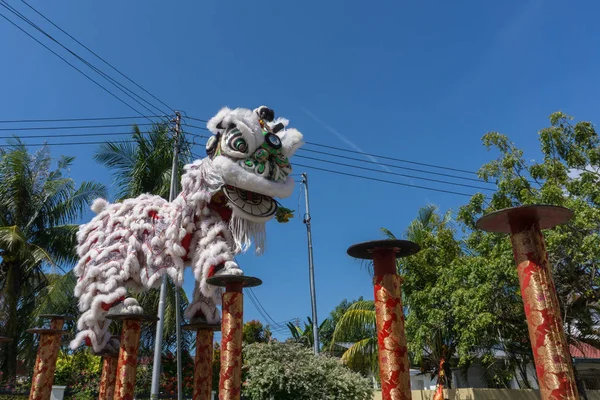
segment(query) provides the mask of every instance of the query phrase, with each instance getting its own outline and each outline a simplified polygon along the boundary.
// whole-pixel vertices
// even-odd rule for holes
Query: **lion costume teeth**
[[[79,261],[74,270],[78,280],[75,291],[81,313],[77,326],[79,332],[70,345],[74,350],[84,342],[98,352],[113,344],[108,330],[110,322],[106,317],[109,310],[117,305],[133,303],[127,297],[127,289],[142,291],[158,287],[163,275],[168,274],[178,287],[182,285],[184,268],[191,265],[196,282],[192,301],[184,313],[187,318],[201,317],[210,323],[217,323],[220,319],[217,307],[220,302],[221,289],[207,284],[206,279],[216,274],[243,274],[234,260],[235,255],[247,250],[253,240],[259,253],[265,248],[265,223],[275,215],[277,207],[274,197],[285,198],[292,194],[294,183],[288,176],[291,172],[290,157],[303,145],[302,134],[295,129],[287,129],[288,121],[284,119],[275,119],[273,111],[263,106],[253,110],[223,108],[206,124],[213,135],[207,143],[207,158],[186,165],[181,181],[182,191],[173,202],[168,202],[160,197],[146,194],[113,205],[102,198],[95,200],[91,208],[97,214],[89,223],[79,226],[77,252]]]

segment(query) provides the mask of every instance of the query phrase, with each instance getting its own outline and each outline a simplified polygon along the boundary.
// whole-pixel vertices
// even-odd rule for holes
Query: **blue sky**
[[[566,4],[555,0],[434,2],[376,1],[229,2],[159,1],[46,2],[34,0],[29,3],[170,106],[198,118],[208,119],[223,106],[252,108],[266,103],[300,130],[308,141],[391,157],[473,171],[496,155],[485,151],[479,139],[490,130],[507,134],[533,158],[538,157],[537,131],[547,125],[547,115],[560,109],[579,119],[598,120],[596,95],[600,86],[597,20],[599,5],[588,0]],[[430,203],[456,211],[468,197],[382,183],[296,167],[294,173],[309,173],[319,320],[344,298],[373,297],[370,278],[359,262],[346,256],[346,249],[354,243],[381,238],[381,226],[401,235],[420,207]],[[106,117],[136,115],[130,110],[0,17],[0,120]],[[306,232],[300,218],[304,208],[299,185],[284,205],[302,212],[288,224],[269,223],[267,253],[259,258],[250,253],[239,258],[244,273],[262,278],[265,284],[253,290],[272,318],[278,322],[310,316]],[[110,185],[110,174],[91,159],[98,146],[53,146],[53,155],[68,154],[78,157],[71,175],[78,181],[94,179]],[[472,194],[476,190],[330,165],[297,157],[293,162],[400,182]],[[112,71],[28,9],[20,0],[6,1],[104,71]],[[108,132],[99,128],[87,131],[30,131],[20,136],[36,134]],[[38,33],[39,39],[82,69],[86,68]],[[247,298],[246,319],[262,318]],[[383,167],[321,156],[334,161],[351,163],[385,171]],[[53,138],[50,143],[73,142],[74,138]],[[87,68],[86,73],[119,93]],[[446,180],[442,177],[394,170],[398,172]],[[189,273],[185,285],[189,294],[193,284]],[[332,149],[309,147],[330,153]],[[200,146],[194,152],[205,154]],[[416,165],[395,164],[425,169]]]

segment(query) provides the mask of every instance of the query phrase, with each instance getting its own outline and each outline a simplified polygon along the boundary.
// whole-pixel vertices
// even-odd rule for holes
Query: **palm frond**
[[[378,345],[376,337],[369,337],[355,343],[345,351],[341,358],[342,361],[355,371],[376,373],[378,369],[377,357]]]

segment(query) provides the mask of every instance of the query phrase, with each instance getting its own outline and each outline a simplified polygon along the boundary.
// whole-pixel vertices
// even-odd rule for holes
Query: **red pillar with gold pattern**
[[[207,279],[207,283],[217,286],[225,287],[225,291],[222,296],[222,314],[221,329],[222,333],[221,352],[221,363],[219,387],[219,400],[240,400],[241,394],[242,347],[243,315],[243,295],[242,291],[244,287],[253,287],[262,284],[261,280],[257,278],[244,276],[221,275]]]
[[[99,391],[99,400],[113,400],[114,396],[116,379],[116,375],[118,363],[118,352],[112,351],[103,351],[97,355],[102,357],[102,367]]]
[[[212,364],[213,358],[213,343],[214,331],[220,331],[220,324],[208,324],[204,318],[195,318],[190,320],[189,324],[183,326],[183,330],[196,330],[196,351],[194,367],[194,375],[192,400],[212,400],[212,386],[213,368]]]
[[[71,320],[72,318],[59,315],[39,315],[43,319],[50,319],[49,328],[36,328],[27,330],[27,332],[40,335],[37,354],[32,379],[32,383],[29,398],[31,400],[50,400],[52,388],[54,381],[54,376],[61,340],[61,336],[67,333],[63,328],[65,320]]]
[[[532,205],[506,209],[491,213],[481,218],[477,223],[478,228],[486,231],[510,234],[515,259],[534,358],[542,400],[566,399],[579,399],[573,368],[566,339],[557,296],[548,260],[542,229],[549,229],[566,222],[573,216],[572,211],[562,207],[543,205]]]
[[[373,260],[374,274],[374,292],[378,341],[378,356],[383,400],[411,400],[410,376],[408,355],[404,325],[404,317],[401,298],[401,288],[402,278],[397,274],[396,259],[417,253],[420,249],[417,244],[409,241],[395,240],[383,240],[357,244],[352,246],[348,249],[348,254],[355,258]]]
[[[117,364],[116,377],[114,389],[114,400],[133,400],[135,387],[138,358],[139,343],[141,334],[141,326],[143,322],[154,322],[159,319],[154,316],[129,313],[115,313],[107,315],[107,318],[122,321],[122,329],[120,341],[120,346]]]

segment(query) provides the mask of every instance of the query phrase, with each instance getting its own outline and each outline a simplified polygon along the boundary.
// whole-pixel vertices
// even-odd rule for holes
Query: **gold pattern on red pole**
[[[141,320],[124,320],[123,324],[117,370],[114,398],[116,400],[133,400],[135,387],[138,349],[141,332]]]
[[[212,392],[212,379],[213,335],[213,331],[209,329],[197,329],[195,362],[194,377],[193,400],[211,400]]]
[[[118,357],[115,353],[114,355],[109,354],[103,356],[103,364],[102,369],[100,386],[99,393],[99,400],[113,400],[115,391],[116,377],[117,368],[118,364]]]
[[[565,335],[556,292],[548,262],[543,236],[539,228],[534,224],[531,228],[511,235],[515,260],[517,264],[519,280],[536,368],[542,399],[579,399],[574,377],[574,373],[570,358],[568,346]]]
[[[50,329],[43,329],[35,330],[40,336],[36,360],[33,373],[31,391],[30,390],[29,400],[50,400],[52,388],[54,381],[54,377],[62,333],[62,328],[64,323],[64,319],[58,318],[53,318],[50,323]]]
[[[239,400],[241,387],[241,370],[242,336],[243,304],[243,296],[241,292],[224,292],[222,299],[222,334],[221,357],[221,364],[219,388],[219,400]]]
[[[378,338],[378,354],[383,400],[411,400],[410,378],[406,340],[404,332],[404,318],[403,314],[400,287],[402,280],[400,276],[393,274],[387,274],[382,276],[376,275],[374,281],[375,302]]]

